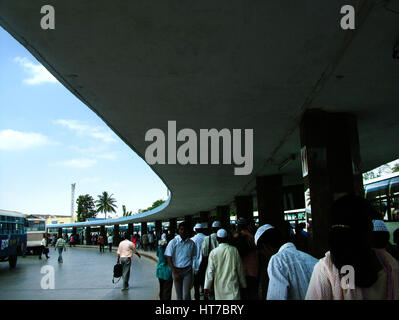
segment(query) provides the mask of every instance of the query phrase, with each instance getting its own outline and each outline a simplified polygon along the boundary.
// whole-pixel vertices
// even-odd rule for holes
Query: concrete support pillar
[[[208,227],[206,230],[206,234],[209,234],[211,220],[210,219],[210,212],[208,211],[201,211],[200,214],[199,223],[207,223]]]
[[[101,234],[104,238],[106,236],[106,232],[104,224],[103,226],[100,226],[100,236]]]
[[[221,222],[222,228],[226,229],[228,231],[230,228],[230,207],[228,206],[217,206],[217,220]]]
[[[237,217],[237,219],[243,216],[246,220],[247,218],[248,223],[253,223],[254,219],[253,218],[253,201],[252,196],[236,196],[235,198],[237,213],[236,211]]]
[[[259,225],[270,224],[277,227],[282,226],[284,221],[284,205],[283,198],[282,175],[271,175],[269,176],[257,176],[256,181],[257,197],[258,209]]]
[[[91,244],[91,227],[86,227],[85,234],[85,236],[86,244],[89,245]]]
[[[132,236],[134,232],[134,228],[133,223],[129,223],[128,225],[128,229],[127,231],[130,236]]]
[[[147,222],[142,222],[141,225],[141,236],[144,234],[148,233]]]
[[[114,225],[113,234],[113,245],[118,246],[120,241],[120,229],[119,225]]]
[[[297,185],[284,186],[283,188],[284,200],[284,208],[285,210],[289,210],[300,209],[305,208],[304,185],[304,184],[299,184]]]
[[[316,109],[305,111],[300,125],[301,141],[301,152],[302,170],[304,181],[305,195],[310,194],[306,202],[308,214],[313,255],[318,258],[323,257],[328,248],[328,239],[330,224],[331,206],[334,200],[345,194],[355,194],[363,196],[364,192],[363,185],[357,124],[355,116],[342,113],[329,113]]]
[[[186,228],[189,232],[190,238],[193,234],[193,217],[191,215],[187,215],[184,217],[184,221],[186,225]]]
[[[157,220],[156,222],[155,220],[155,230],[158,241],[161,237],[162,231],[162,222],[161,220]]]
[[[169,229],[171,235],[172,233],[173,237],[177,231],[177,219],[175,218],[173,218],[169,220]]]

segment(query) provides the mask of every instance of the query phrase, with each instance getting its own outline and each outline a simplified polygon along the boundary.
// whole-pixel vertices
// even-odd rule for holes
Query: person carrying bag
[[[120,278],[115,282],[117,283],[119,282],[122,276],[123,272],[123,267],[121,263],[120,264],[118,259],[118,262],[114,265],[113,272],[113,276],[112,283],[115,283],[114,279],[116,278]]]

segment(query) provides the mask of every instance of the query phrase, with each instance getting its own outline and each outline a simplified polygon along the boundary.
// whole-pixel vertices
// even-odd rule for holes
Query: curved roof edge
[[[171,194],[168,199],[164,203],[157,207],[151,210],[133,215],[134,216],[122,217],[123,218],[109,219],[96,221],[82,222],[71,223],[61,224],[50,224],[46,226],[46,229],[73,227],[85,227],[94,226],[113,225],[126,224],[133,223],[148,222],[148,218],[153,214],[158,213],[166,208],[169,204],[171,200],[172,196]],[[142,219],[147,218],[145,221]]]

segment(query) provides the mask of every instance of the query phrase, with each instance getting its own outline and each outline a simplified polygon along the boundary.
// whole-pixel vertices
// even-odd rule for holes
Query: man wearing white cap
[[[290,242],[286,242],[280,231],[269,224],[266,224],[259,227],[255,235],[255,243],[262,252],[264,256],[270,258],[267,269],[269,280],[267,295],[267,300],[301,300],[305,299],[310,279],[312,275],[313,269],[318,260],[308,254],[296,249],[295,245]]]
[[[192,270],[193,262],[196,256],[196,244],[189,238],[188,238],[190,230],[187,229],[185,222],[180,222],[178,229],[178,235],[168,243],[164,254],[167,258],[170,268],[171,268],[177,300],[191,300],[190,289],[192,282]]]
[[[218,246],[217,235],[216,236],[217,231],[221,228],[221,223],[218,221],[214,221],[212,224],[212,234],[204,238],[201,249],[202,257],[208,257],[210,252],[215,248]]]
[[[197,234],[190,239],[195,242],[197,250],[196,257],[194,260],[193,264],[194,278],[194,294],[195,300],[200,300],[200,287],[203,286],[203,282],[204,274],[199,273],[199,268],[201,260],[201,246],[204,239],[206,237],[204,233],[203,233],[208,226],[207,223],[197,223],[194,228],[194,229]]]
[[[383,250],[387,252],[397,260],[399,260],[399,254],[395,247],[391,245],[390,241],[389,243],[390,235],[389,231],[383,220],[373,220],[373,247],[377,249]]]
[[[235,247],[228,244],[227,241],[227,232],[224,228],[217,231],[217,241],[219,242],[219,246],[211,251],[209,255],[208,266],[206,272],[204,290],[205,295],[209,295],[209,291],[213,283],[216,300],[238,300],[241,298],[240,293],[240,287],[246,288],[246,282],[242,262],[238,251]]]
[[[199,272],[205,276],[205,273],[207,268],[209,255],[212,250],[218,246],[217,236],[217,232],[221,227],[221,223],[218,221],[214,221],[212,224],[212,231],[211,235],[205,237],[202,243],[201,250],[201,259]],[[209,295],[204,297],[205,300],[213,300],[214,298],[213,289],[211,288]]]
[[[373,220],[373,247],[376,248],[386,250],[386,247],[389,241],[389,237],[390,237],[389,231],[386,226],[383,220]]]

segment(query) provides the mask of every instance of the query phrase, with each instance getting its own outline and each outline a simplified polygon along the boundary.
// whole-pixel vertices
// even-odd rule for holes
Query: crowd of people
[[[208,225],[204,223],[195,225],[194,230],[196,234],[190,238],[190,231],[184,222],[179,224],[177,236],[164,234],[158,245],[156,275],[160,282],[160,300],[170,300],[173,286],[178,300],[191,300],[191,290],[193,286],[195,300],[256,300],[260,299],[277,300],[289,300],[386,299],[399,299],[399,228],[393,234],[395,245],[389,242],[390,234],[385,224],[367,200],[360,197],[348,195],[336,201],[332,208],[331,225],[329,235],[328,250],[323,258],[317,259],[310,254],[311,245],[303,224],[298,224],[293,231],[288,223],[274,226],[269,224],[261,225],[257,229],[243,217],[237,220],[236,230],[228,230],[221,228],[220,222],[216,221],[212,224],[211,234],[207,235]]]
[[[331,212],[331,224],[329,233],[328,250],[323,258],[317,259],[311,255],[311,243],[304,224],[297,224],[294,231],[288,222],[277,225],[265,224],[256,228],[252,223],[241,217],[237,221],[235,230],[222,228],[220,221],[214,221],[209,229],[207,223],[197,223],[192,231],[185,222],[180,223],[176,234],[165,231],[157,241],[156,233],[150,232],[142,235],[125,233],[117,249],[118,259],[123,268],[123,290],[128,290],[132,254],[140,255],[137,249],[148,250],[156,250],[158,260],[155,274],[159,282],[159,300],[171,300],[174,286],[177,300],[192,300],[191,292],[194,288],[194,300],[286,300],[391,299],[399,300],[399,228],[393,232],[394,245],[389,242],[390,234],[384,222],[367,200],[357,196],[347,195],[334,202]],[[44,235],[39,259],[44,253],[49,259],[47,245],[51,241],[59,254],[58,261],[62,264],[62,252],[67,249],[65,244],[77,242],[76,238],[61,236],[46,239]],[[102,252],[106,243],[112,252],[113,236],[93,235],[93,243],[98,243]]]

